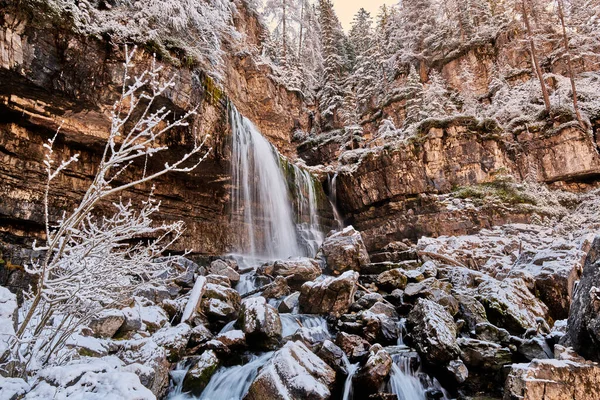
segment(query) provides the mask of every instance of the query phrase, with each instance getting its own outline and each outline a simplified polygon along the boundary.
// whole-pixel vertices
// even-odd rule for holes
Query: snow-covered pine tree
[[[424,89],[414,65],[411,65],[410,70],[405,87],[407,96],[406,107],[406,118],[404,123],[404,127],[417,123],[423,118],[423,105]]]
[[[378,54],[372,26],[372,19],[369,13],[362,7],[355,16],[352,25],[349,35],[349,38],[354,50],[356,56],[356,60],[350,81],[352,82],[355,91],[359,114],[364,112],[371,107],[376,91],[376,87],[378,79]]]
[[[325,128],[331,128],[336,116],[336,112],[343,103],[344,95],[343,85],[345,77],[347,73],[346,65],[347,59],[346,48],[344,40],[345,36],[340,23],[334,10],[331,0],[319,0],[318,7],[320,27],[321,27],[321,39],[324,69],[323,67],[323,73],[322,86],[319,95],[319,105],[322,122]]]
[[[436,70],[432,70],[429,74],[429,82],[424,89],[423,102],[423,113],[426,118],[439,118],[454,114],[457,110],[453,102],[451,101],[449,92],[444,78]]]
[[[301,2],[297,0],[266,0],[263,15],[274,27],[272,33],[274,40],[281,48],[279,63],[284,66],[291,61],[296,59],[297,52],[296,52],[301,24]]]

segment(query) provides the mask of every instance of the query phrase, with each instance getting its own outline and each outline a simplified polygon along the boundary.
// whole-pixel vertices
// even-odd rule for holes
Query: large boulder
[[[281,260],[276,261],[272,264],[266,264],[258,268],[257,272],[260,274],[274,276],[274,277],[281,276],[286,278],[290,284],[299,284],[316,279],[322,272],[321,268],[316,260],[309,258],[293,258],[295,259]]]
[[[273,306],[269,305],[264,297],[258,296],[245,299],[241,306],[241,310],[238,322],[246,336],[246,341],[250,347],[262,349],[274,349],[278,346],[282,338],[282,323],[278,312]]]
[[[416,304],[409,314],[407,320],[407,325],[410,336],[414,346],[423,358],[430,364],[435,365],[446,364],[458,357],[460,350],[456,343],[457,331],[457,327],[452,316],[440,305],[429,300],[425,299],[418,299]]]
[[[595,361],[600,361],[600,235],[594,240],[585,262],[582,277],[574,293],[569,315],[567,337],[575,351],[588,359]]]
[[[276,352],[272,358],[261,370],[249,389],[243,400],[277,400],[281,399],[296,400],[310,399],[323,400],[330,398],[336,375],[335,371],[313,353],[301,342],[288,342],[283,348]]]
[[[495,343],[475,339],[465,338],[459,338],[457,342],[461,352],[460,357],[469,369],[480,370],[500,370],[504,365],[512,363],[512,354],[509,349]]]
[[[220,276],[224,276],[228,278],[232,285],[235,285],[240,279],[239,273],[226,262],[222,260],[214,260],[208,269],[209,274],[212,274]]]
[[[199,396],[208,384],[212,376],[216,371],[220,365],[220,361],[214,351],[208,350],[203,353],[194,363],[190,368],[186,374],[183,383],[183,392],[189,392],[195,396]]]
[[[408,280],[407,276],[407,272],[401,269],[397,268],[386,271],[382,273],[377,276],[377,286],[381,289],[390,292],[396,289],[403,289],[406,287]]]
[[[337,277],[328,277],[319,281],[306,282],[301,288],[301,292],[299,300],[300,307],[303,312],[311,314],[329,314],[333,316],[339,316],[347,312],[350,306],[354,301],[359,274],[354,271],[348,271]]]
[[[239,293],[235,289],[220,285],[211,283],[207,283],[203,298],[201,304],[201,308],[204,314],[209,320],[228,321],[237,317],[240,309],[241,301]]]
[[[519,335],[523,333],[528,329],[533,328],[537,329],[541,319],[545,321],[549,318],[547,307],[529,291],[525,282],[520,279],[507,279],[501,281],[491,278],[481,283],[477,288],[474,295],[477,300],[484,305],[488,320],[495,325],[507,329],[510,333]]]
[[[341,348],[347,356],[351,362],[355,362],[365,357],[368,353],[370,348],[370,344],[364,339],[357,335],[345,333],[346,332],[338,332],[335,340],[335,344]]]
[[[535,360],[528,364],[513,364],[509,375],[505,383],[504,400],[561,400],[565,399],[576,400],[583,400],[600,399],[600,366],[595,363],[582,361],[560,360]]]
[[[369,256],[360,233],[351,226],[348,226],[341,231],[333,233],[326,238],[323,243],[321,249],[329,270],[336,275],[349,270],[359,271],[364,266],[370,263]]]
[[[476,299],[472,296],[455,293],[453,296],[458,302],[459,307],[457,317],[464,320],[469,331],[474,331],[479,323],[487,323],[487,317],[484,306]]]

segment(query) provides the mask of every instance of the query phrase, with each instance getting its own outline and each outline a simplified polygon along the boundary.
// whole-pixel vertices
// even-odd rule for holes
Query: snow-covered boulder
[[[195,396],[199,396],[209,383],[210,379],[220,365],[220,361],[214,351],[208,350],[203,353],[194,363],[187,372],[183,382],[183,392],[189,392]]]
[[[169,373],[171,365],[167,359],[167,350],[155,342],[152,337],[147,338],[123,341],[119,354],[119,358],[127,364],[139,364],[144,366],[144,369],[135,369],[133,372],[137,373],[141,382],[144,386],[152,391],[157,398],[162,398],[166,392],[169,382]]]
[[[257,272],[262,275],[279,276],[285,277],[292,284],[299,284],[316,279],[322,273],[321,268],[316,260],[309,258],[293,258],[295,259],[281,260],[276,261],[272,264],[266,264],[260,267]]]
[[[278,307],[278,311],[281,313],[290,313],[292,312],[298,307],[299,303],[300,292],[295,292],[285,297],[281,302]]]
[[[100,358],[84,358],[73,361],[66,365],[46,368],[39,371],[35,383],[31,384],[32,390],[25,395],[24,399],[63,399],[102,400],[112,399],[119,400],[153,400],[157,397],[148,389],[142,385],[138,376],[134,373],[127,371],[122,361],[115,356]]]
[[[272,358],[262,369],[250,387],[248,392],[243,400],[277,400],[281,399],[296,400],[312,399],[317,400],[330,399],[336,375],[335,371],[313,353],[301,342],[288,342],[283,348],[276,352]]]
[[[409,314],[407,321],[407,327],[414,346],[422,357],[429,363],[434,365],[439,364],[446,364],[450,361],[458,357],[460,350],[456,344],[457,328],[453,318],[442,306],[426,299],[418,299],[416,304]]]
[[[176,326],[171,326],[169,325],[162,328],[151,336],[152,340],[165,349],[167,353],[167,358],[170,362],[174,363],[180,360],[184,354],[190,338],[192,328],[187,323],[181,323]]]
[[[327,264],[328,269],[336,275],[344,272],[350,270],[360,271],[362,267],[366,266],[370,261],[368,253],[360,233],[351,226],[349,226],[340,231],[327,236],[322,245],[321,250]]]
[[[237,317],[241,304],[241,299],[239,293],[235,290],[231,288],[211,283],[207,283],[202,302],[202,310],[205,316],[209,317],[209,320],[228,321]]]
[[[15,295],[6,288],[0,286],[0,356],[9,348],[9,339],[15,334],[17,318],[17,300]]]
[[[266,298],[272,298],[276,299],[290,294],[291,290],[285,278],[281,276],[277,276],[273,282],[266,286],[261,295]]]
[[[232,330],[227,332],[219,334],[214,339],[221,342],[230,349],[242,349],[246,347],[246,336],[244,332],[240,330]]]
[[[347,312],[350,306],[354,301],[359,274],[354,271],[348,271],[337,277],[328,277],[324,279],[305,283],[301,288],[301,294],[299,300],[301,310],[306,313],[313,314],[329,314],[334,316],[338,316]]]
[[[258,296],[245,299],[242,305],[238,323],[242,330],[246,335],[246,341],[250,347],[264,349],[272,349],[278,346],[282,337],[282,323],[278,312],[273,306],[269,305],[264,297]]]

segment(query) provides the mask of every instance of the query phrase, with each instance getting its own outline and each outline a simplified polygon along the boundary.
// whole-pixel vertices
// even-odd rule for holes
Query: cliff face
[[[530,213],[516,210],[461,210],[449,208],[437,200],[438,195],[451,194],[460,187],[492,183],[501,175],[511,175],[517,179],[547,183],[588,183],[597,181],[600,176],[600,158],[596,144],[590,136],[573,125],[562,126],[551,133],[533,135],[525,133],[509,140],[488,127],[476,124],[474,120],[457,119],[428,129],[413,140],[393,146],[358,152],[354,158],[347,154],[341,158],[350,162],[340,168],[337,180],[338,201],[348,222],[365,233],[369,250],[379,249],[390,241],[405,238],[418,239],[421,235],[433,236],[471,233],[485,227],[511,222],[528,222]]]
[[[0,229],[5,243],[28,244],[28,240],[43,235],[43,196],[46,180],[42,162],[44,153],[43,144],[62,126],[54,151],[57,157],[67,158],[76,153],[80,153],[80,162],[72,165],[50,188],[50,214],[54,219],[77,203],[93,175],[110,128],[110,109],[120,95],[123,73],[123,48],[106,41],[74,34],[70,30],[15,14],[4,13],[0,18],[0,195]],[[295,93],[288,92],[271,79],[267,68],[256,64],[250,54],[231,51],[224,59],[225,85],[224,91],[201,70],[178,67],[171,63],[162,62],[164,77],[176,76],[174,89],[159,99],[159,103],[179,115],[198,106],[197,113],[190,121],[193,129],[171,131],[164,140],[171,148],[161,157],[149,160],[149,169],[156,168],[183,155],[194,140],[192,131],[199,135],[211,134],[208,145],[212,149],[207,159],[191,174],[168,174],[155,182],[157,199],[162,201],[160,219],[186,221],[186,231],[175,250],[187,249],[204,254],[220,254],[231,250],[236,238],[235,221],[230,221],[230,135],[227,118],[227,101],[240,106],[240,111],[255,123],[284,154],[293,155],[290,138],[294,127],[304,123],[302,99]],[[245,39],[239,46],[252,46],[259,42],[262,29],[255,16],[239,1],[235,23]],[[134,76],[148,67],[152,59],[149,53],[140,49],[136,55]],[[124,198],[140,201],[146,197],[151,186],[141,186],[122,194]],[[131,169],[129,178],[141,174],[142,165]],[[107,202],[97,210],[101,213],[107,211],[111,206]]]

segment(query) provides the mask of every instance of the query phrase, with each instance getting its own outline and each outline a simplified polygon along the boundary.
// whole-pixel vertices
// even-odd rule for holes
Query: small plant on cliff
[[[2,355],[2,366],[11,376],[23,376],[50,362],[59,363],[70,355],[64,349],[66,341],[104,309],[116,306],[131,295],[140,284],[163,279],[170,258],[157,258],[182,234],[184,227],[182,222],[154,224],[151,217],[158,211],[160,204],[153,196],[153,188],[147,199],[139,207],[114,195],[125,190],[150,181],[172,171],[191,172],[207,155],[202,151],[206,138],[201,142],[196,141],[189,152],[172,164],[166,163],[153,172],[147,162],[150,157],[169,148],[157,142],[172,128],[188,126],[187,119],[195,113],[194,109],[180,118],[169,121],[170,111],[156,105],[158,99],[174,86],[172,78],[165,82],[160,79],[161,68],[153,60],[151,68],[132,78],[128,76],[136,50],[129,52],[126,47],[122,94],[113,109],[110,133],[97,172],[78,205],[70,212],[66,211],[55,225],[49,218],[50,188],[58,176],[79,159],[77,155],[62,161],[56,159],[53,149],[58,132],[45,146],[46,153],[44,162],[47,174],[47,183],[44,200],[46,235],[45,244],[35,247],[46,255],[38,261],[26,266],[26,271],[37,278],[36,286],[27,293],[17,331],[8,352]],[[94,212],[96,205],[112,198],[115,214],[108,217],[97,217]],[[134,163],[142,166],[139,176],[124,182],[124,171],[133,176],[128,169]]]

